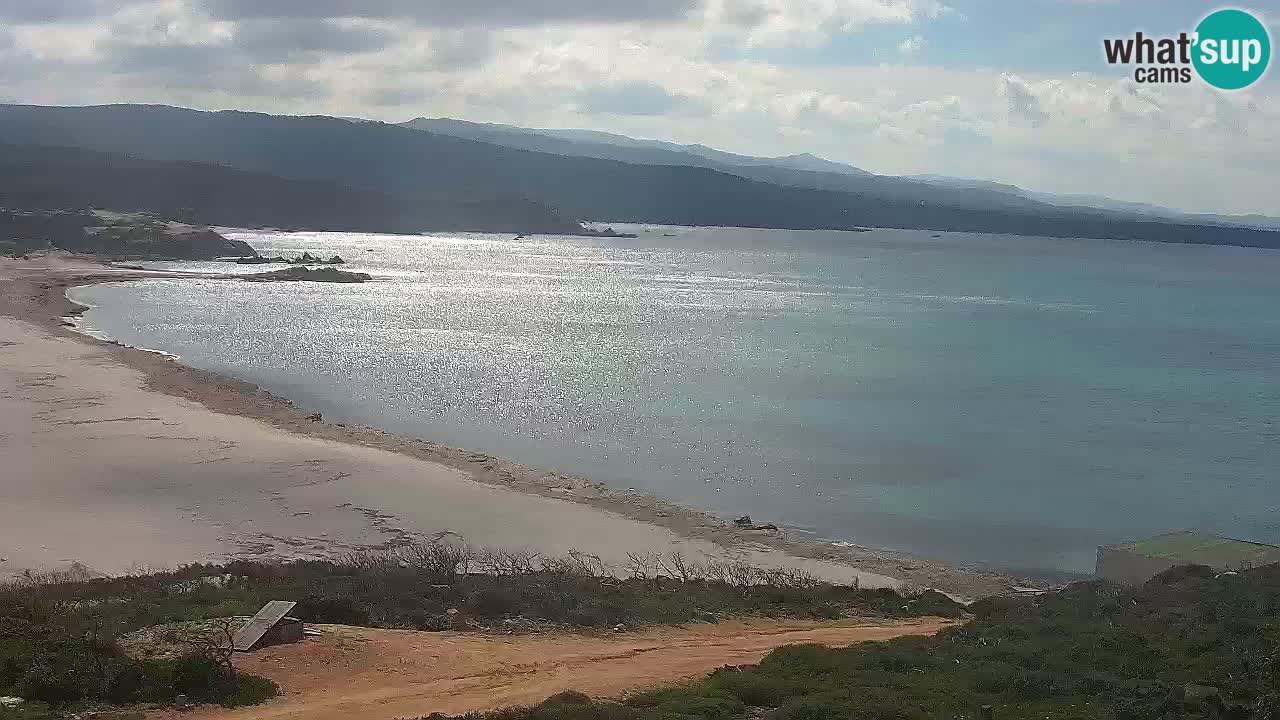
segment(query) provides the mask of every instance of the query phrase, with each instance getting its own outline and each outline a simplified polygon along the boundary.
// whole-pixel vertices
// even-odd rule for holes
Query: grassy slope
[[[908,638],[841,649],[797,645],[774,652],[757,666],[724,669],[691,686],[638,694],[621,703],[597,703],[569,694],[537,707],[487,714],[482,720],[630,720],[882,718],[977,718],[982,705],[992,705],[997,718],[1065,720],[1077,718],[1233,718],[1267,720],[1280,716],[1280,566],[1218,577],[1203,568],[1176,569],[1135,590],[1088,582],[1036,600],[990,599],[972,607],[976,620],[933,638]],[[360,555],[344,563],[301,562],[284,565],[237,563],[141,577],[14,587],[0,593],[0,624],[9,634],[26,606],[62,607],[69,628],[82,630],[93,622],[110,634],[163,622],[248,613],[268,598],[298,598],[298,614],[309,620],[429,629],[513,627],[504,621],[520,617],[514,628],[597,628],[705,620],[744,614],[826,618],[848,613],[899,615],[957,615],[960,609],[934,593],[904,599],[892,593],[823,586],[800,576],[750,574],[730,567],[700,569],[698,576],[718,579],[608,578],[586,558],[544,561],[522,555],[460,556],[447,548],[424,546],[393,553]],[[0,695],[15,691],[13,670],[32,662],[14,655],[15,639],[7,635],[0,647]],[[69,631],[65,642],[40,661],[50,669],[41,676],[59,677],[58,662],[84,661]]]
[[[893,616],[960,615],[961,607],[935,592],[905,598],[893,592],[824,585],[796,573],[760,573],[740,565],[687,568],[690,578],[684,581],[647,576],[621,580],[605,575],[598,562],[583,556],[547,559],[520,553],[475,554],[452,545],[426,544],[390,551],[360,553],[341,563],[310,561],[276,565],[238,561],[227,566],[191,566],[174,572],[110,579],[82,580],[65,577],[33,577],[0,590],[0,695],[16,695],[64,709],[87,706],[170,702],[179,691],[196,700],[244,705],[270,695],[271,687],[249,677],[238,686],[195,658],[145,663],[125,657],[117,640],[134,630],[165,623],[252,614],[270,599],[298,600],[294,614],[308,621],[427,630],[474,630],[500,626],[503,630],[592,629],[715,620],[728,616],[757,615],[832,619],[847,614]]]
[[[1238,575],[1215,577],[1205,568],[1178,568],[1136,590],[1124,590],[1102,583],[1085,583],[1036,601],[991,600],[974,606],[979,619],[933,638],[909,638],[842,649],[796,646],[775,651],[756,667],[727,668],[692,686],[640,694],[622,703],[583,703],[581,698],[557,698],[540,707],[489,714],[484,720],[637,720],[644,718],[727,720],[746,717],[765,717],[777,720],[963,718],[979,718],[982,705],[992,705],[995,718],[1027,720],[1193,718],[1233,718],[1267,720],[1280,717],[1280,567],[1273,566]]]

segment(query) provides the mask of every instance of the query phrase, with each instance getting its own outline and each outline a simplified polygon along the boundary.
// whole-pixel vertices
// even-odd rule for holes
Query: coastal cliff
[[[49,250],[59,250],[114,259],[136,259],[207,260],[225,256],[254,255],[254,249],[243,241],[229,239],[210,229],[162,221],[149,216],[104,216],[89,212],[67,211],[30,211],[2,210],[0,216],[0,253],[19,254]]]

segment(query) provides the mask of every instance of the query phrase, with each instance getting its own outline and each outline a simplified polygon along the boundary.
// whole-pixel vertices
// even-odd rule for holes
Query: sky
[[[137,102],[400,121],[423,115],[536,127],[587,128],[768,156],[808,152],[883,174],[931,174],[997,180],[1044,192],[1096,194],[1198,211],[1280,214],[1280,72],[1272,72],[1248,89],[1224,93],[1203,85],[1137,85],[1130,69],[1108,66],[1103,59],[1103,38],[1187,32],[1221,3],[1172,0],[0,0],[0,102],[73,105]],[[1250,9],[1280,38],[1280,0],[1252,0]]]

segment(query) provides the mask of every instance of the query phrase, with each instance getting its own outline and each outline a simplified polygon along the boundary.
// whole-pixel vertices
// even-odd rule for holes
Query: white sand
[[[599,555],[606,563],[624,565],[627,552],[680,550],[689,556],[737,557],[762,566],[796,566],[837,582],[859,581],[864,587],[896,585],[894,579],[830,562],[798,558],[764,547],[741,547],[731,551],[707,541],[684,538],[667,529],[580,504],[531,495],[477,482],[464,470],[379,449],[294,434],[250,418],[214,412],[197,403],[145,389],[143,374],[118,360],[118,349],[55,334],[31,322],[0,316],[0,577],[29,569],[55,569],[76,561],[106,574],[237,557],[332,557],[357,547],[454,532],[473,545],[562,554],[573,549]]]

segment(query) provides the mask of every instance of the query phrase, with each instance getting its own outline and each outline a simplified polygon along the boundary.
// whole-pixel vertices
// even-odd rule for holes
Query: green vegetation
[[[139,659],[125,653],[119,641],[137,618],[145,616],[141,598],[119,598],[72,591],[78,583],[58,582],[59,578],[32,578],[0,589],[0,695],[23,697],[30,704],[21,710],[24,716],[39,717],[53,708],[171,702],[180,694],[195,702],[209,702],[232,706],[255,704],[278,693],[276,686],[268,680],[235,671],[228,643],[205,637],[192,639],[184,653],[172,659]]]
[[[849,229],[870,226],[1076,238],[1087,237],[1280,248],[1280,233],[1248,228],[1178,222],[1114,211],[1057,207],[1005,192],[931,186],[903,178],[823,172],[758,163],[703,166],[699,158],[680,153],[636,162],[580,156],[582,144],[569,143],[564,154],[504,147],[505,140],[479,142],[387,124],[320,117],[273,116],[233,112],[212,113],[156,106],[117,105],[105,107],[0,106],[0,138],[15,146],[0,148],[0,207],[103,207],[151,211],[193,224],[416,233],[427,229],[530,233],[585,233],[576,220],[799,229]],[[64,148],[71,137],[81,148]]]
[[[19,247],[17,242],[5,240],[6,241],[0,241],[0,256],[17,256],[21,254]]]
[[[129,634],[153,626],[251,615],[269,599],[298,600],[294,615],[311,622],[429,630],[494,630],[522,632],[556,629],[610,630],[617,627],[717,620],[727,616],[757,615],[833,619],[849,613],[887,616],[960,615],[960,606],[935,592],[906,597],[891,591],[829,586],[798,572],[758,570],[737,564],[694,565],[678,555],[633,557],[623,580],[613,577],[596,557],[577,554],[558,559],[517,552],[475,552],[463,546],[434,542],[356,553],[340,562],[301,561],[284,564],[234,562],[224,566],[194,565],[173,572],[90,580],[71,576],[27,576],[23,581],[0,587],[0,695],[14,695],[58,710],[83,706],[167,703],[182,693],[195,702],[214,702],[234,706],[259,702],[277,691],[271,682],[234,671],[228,638],[238,623],[224,622],[215,636],[193,632],[185,637],[186,652],[173,659],[139,659],[126,654],[121,645],[136,647]]]
[[[120,704],[171,701],[174,694],[232,705],[255,702],[275,692],[269,682],[230,672],[208,643],[172,660],[138,660],[121,653],[117,639],[144,626],[249,614],[268,599],[297,599],[295,614],[307,620],[402,628],[523,631],[572,628],[606,630],[618,626],[707,621],[737,614],[827,618],[850,614],[959,616],[961,608],[935,592],[905,598],[892,592],[828,586],[795,572],[765,572],[738,565],[691,565],[678,555],[633,557],[625,580],[611,577],[593,557],[542,558],[527,553],[481,552],[440,542],[355,554],[340,562],[252,563],[187,567],[175,572],[110,579],[34,578],[0,590],[0,692],[36,700],[22,713],[36,719],[48,704],[58,709],[89,703]],[[1081,583],[1042,598],[989,598],[970,607],[974,620],[932,638],[908,638],[841,649],[796,645],[773,652],[757,666],[727,667],[690,686],[637,693],[621,702],[594,702],[577,692],[560,693],[538,706],[473,716],[472,720],[766,720],[980,718],[984,704],[1000,719],[1039,720],[1183,718],[1273,720],[1280,718],[1280,566],[1215,577],[1207,568],[1178,568],[1137,589],[1125,589],[1101,582]]]
[[[769,720],[979,718],[985,704],[998,720],[1068,720],[1102,718],[1137,720],[1186,718],[1272,720],[1280,716],[1280,565],[1217,578],[1205,567],[1176,568],[1138,589],[1126,590],[1100,582],[1083,583],[1040,599],[984,601],[972,607],[978,619],[933,638],[908,638],[841,649],[795,645],[774,651],[755,667],[726,667],[689,687],[639,693],[620,703],[589,703],[575,694],[562,694],[537,707],[471,716],[475,720],[730,720],[761,717]]]
[[[55,249],[119,259],[134,258],[167,259],[212,259],[226,255],[253,254],[253,248],[242,241],[228,239],[211,230],[174,225],[145,214],[117,215],[104,218],[94,213],[77,211],[0,210],[0,251],[2,255],[9,246],[13,254]]]

